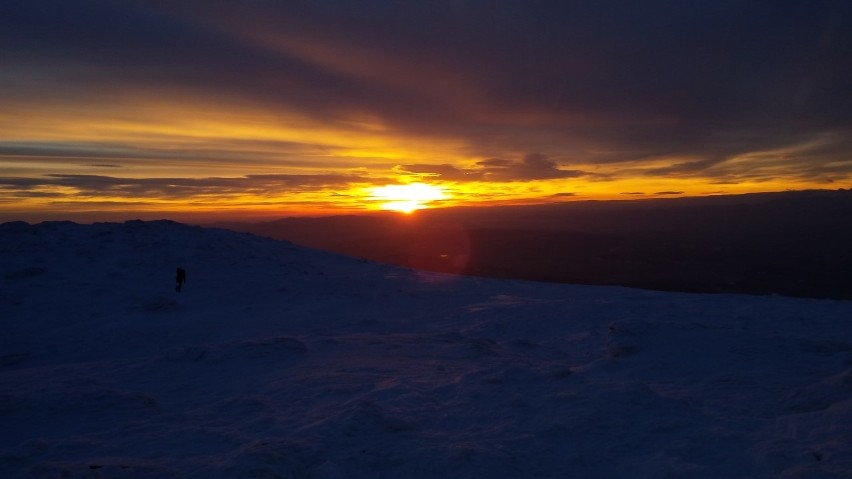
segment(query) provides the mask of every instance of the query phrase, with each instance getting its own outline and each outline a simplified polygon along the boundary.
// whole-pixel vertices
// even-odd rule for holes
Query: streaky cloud
[[[97,197],[112,196],[126,198],[181,198],[188,199],[205,196],[220,197],[246,194],[265,195],[269,196],[319,191],[329,188],[347,187],[356,184],[383,184],[387,179],[338,174],[298,175],[273,174],[267,175],[249,175],[242,177],[170,178],[127,178],[110,176],[71,174],[56,174],[47,174],[43,178],[0,177],[0,188],[9,194],[32,197],[46,194],[42,190],[49,188],[62,187],[74,190],[65,193],[51,192],[46,196],[83,197]]]
[[[592,175],[581,170],[567,169],[560,169],[556,162],[541,154],[534,153],[526,155],[519,160],[511,160],[499,158],[488,159],[477,162],[475,167],[467,168],[462,168],[447,164],[435,165],[418,164],[402,165],[398,168],[405,173],[420,174],[433,177],[438,180],[451,181],[516,182],[568,178],[577,178]]]

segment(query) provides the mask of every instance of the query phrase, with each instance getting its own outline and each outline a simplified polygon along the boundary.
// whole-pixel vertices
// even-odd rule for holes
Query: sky
[[[429,0],[190,1],[6,0],[0,3],[0,220],[88,216],[96,219],[144,212],[160,216],[200,215],[279,216],[373,210],[396,200],[423,206],[514,204],[583,200],[670,197],[852,186],[852,3],[845,0],[661,0],[531,1]],[[396,185],[418,184],[414,193]]]

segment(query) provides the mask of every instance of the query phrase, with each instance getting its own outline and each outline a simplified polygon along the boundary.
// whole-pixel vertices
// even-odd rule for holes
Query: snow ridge
[[[450,276],[402,269],[324,253],[246,234],[161,221],[118,224],[10,223],[0,225],[0,325],[0,477],[137,478],[522,478],[852,478],[852,302],[765,297],[661,293],[624,288],[575,286]],[[180,294],[173,289],[175,268],[186,268],[188,281]]]

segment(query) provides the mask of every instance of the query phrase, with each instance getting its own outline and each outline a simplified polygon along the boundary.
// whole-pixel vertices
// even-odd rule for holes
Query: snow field
[[[0,339],[0,477],[139,478],[619,478],[852,478],[852,302],[788,298],[660,293],[630,289],[519,282],[429,274],[331,255],[249,235],[164,222],[128,222],[123,224],[11,223],[0,226],[0,315],[5,332]],[[174,270],[185,267],[188,281],[182,293],[174,292]]]

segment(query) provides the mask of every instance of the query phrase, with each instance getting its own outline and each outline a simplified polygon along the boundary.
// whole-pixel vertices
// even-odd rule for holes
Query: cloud
[[[711,158],[706,159],[674,163],[664,167],[647,169],[644,173],[649,176],[672,176],[685,175],[690,176],[704,171],[726,161],[728,158]]]
[[[250,195],[276,197],[301,193],[323,191],[333,188],[346,188],[354,184],[383,184],[388,180],[349,175],[330,174],[310,175],[250,175],[242,177],[224,178],[213,177],[203,178],[123,178],[110,176],[66,174],[49,174],[40,178],[0,177],[0,191],[11,196],[26,197],[104,198],[183,199],[187,200],[201,198],[220,199]],[[56,187],[68,189],[56,191]]]
[[[460,168],[449,164],[435,165],[416,164],[412,165],[399,165],[399,172],[419,174],[433,177],[438,180],[451,181],[513,182],[569,178],[576,178],[590,175],[589,173],[578,170],[568,170],[560,169],[555,161],[551,160],[544,155],[533,153],[525,156],[519,160],[510,160],[498,158],[486,159],[476,163],[476,167],[470,168]]]
[[[659,191],[652,194],[656,195],[681,195],[685,192],[681,191]]]
[[[462,132],[487,141],[530,122],[573,141],[582,140],[599,145],[624,138],[627,146],[641,146],[647,137],[656,151],[709,143],[737,130],[766,142],[797,118],[797,130],[813,130],[833,108],[832,99],[845,92],[849,72],[837,67],[848,58],[848,24],[835,20],[850,13],[850,6],[828,0],[817,0],[804,5],[787,2],[770,6],[756,2],[691,5],[657,0],[638,6],[625,0],[606,8],[568,2],[531,5],[471,1],[460,11],[440,2],[424,5],[372,2],[358,9],[324,2],[251,2],[236,4],[186,1],[179,4],[140,2],[77,2],[12,0],[3,13],[6,36],[17,45],[16,63],[47,62],[58,56],[87,69],[67,69],[65,80],[109,82],[121,89],[149,86],[185,87],[265,102],[272,108],[286,106],[331,120],[344,111],[367,111],[404,130]]]
[[[71,160],[71,164],[79,164],[80,159],[107,160],[111,163],[88,163],[85,167],[120,168],[141,161],[156,160],[161,163],[169,162],[189,164],[202,163],[207,165],[216,164],[238,164],[243,162],[255,165],[274,164],[278,166],[306,164],[322,166],[316,157],[322,154],[327,155],[320,144],[260,139],[248,139],[225,136],[227,132],[216,138],[205,138],[194,132],[174,132],[168,136],[151,134],[139,139],[92,141],[46,141],[32,142],[0,140],[0,158],[51,158],[57,161]],[[140,131],[147,126],[139,126]]]
[[[833,0],[787,1],[690,2],[614,0],[610,2],[411,2],[269,1],[221,2],[11,0],[0,2],[0,105],[0,160],[28,161],[35,175],[58,163],[104,167],[161,166],[172,171],[198,170],[198,176],[245,175],[277,167],[302,168],[305,174],[399,164],[399,172],[450,181],[513,182],[582,179],[599,182],[629,177],[700,180],[709,184],[777,182],[820,184],[849,181],[852,173],[852,111],[848,87],[852,82],[852,3]],[[275,185],[248,176],[234,182],[161,183],[105,184],[106,189],[148,195],[241,190],[274,191]],[[68,177],[60,181],[86,186],[86,180]],[[549,152],[515,159],[518,152]],[[570,169],[553,159],[570,159]],[[436,152],[428,146],[449,145]]]

